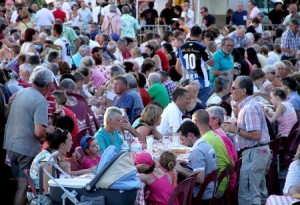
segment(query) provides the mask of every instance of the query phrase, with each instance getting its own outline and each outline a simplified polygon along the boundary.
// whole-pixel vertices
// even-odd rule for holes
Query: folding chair
[[[186,179],[179,183],[173,192],[170,199],[168,203],[168,205],[173,205],[178,199],[178,204],[181,205],[190,205],[191,199],[189,199],[189,197],[193,197],[189,194],[191,190],[191,184],[193,183],[194,179],[193,177],[190,177]]]

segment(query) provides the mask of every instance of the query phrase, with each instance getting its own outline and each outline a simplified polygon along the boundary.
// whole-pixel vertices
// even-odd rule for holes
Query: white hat
[[[54,6],[55,4],[55,8],[61,8],[61,6],[62,6],[60,2],[55,2]]]

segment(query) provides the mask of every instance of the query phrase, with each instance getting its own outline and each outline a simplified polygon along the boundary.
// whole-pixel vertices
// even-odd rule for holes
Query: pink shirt
[[[229,158],[235,162],[239,159],[238,158],[237,152],[233,143],[228,137],[222,128],[219,128],[213,131],[218,135],[219,136],[220,136],[224,143],[228,154]],[[231,174],[229,182],[228,189],[231,190],[233,189],[236,182],[236,174],[235,172]]]
[[[82,169],[86,169],[90,168],[94,166],[97,166],[101,158],[101,157],[99,154],[95,156],[95,159],[91,159],[90,157],[86,156],[84,156],[83,160],[82,158],[81,167]]]
[[[120,37],[122,21],[120,16],[119,16],[115,13],[111,13],[110,11],[109,15],[105,16],[103,20],[102,27],[102,32],[109,35],[113,33],[115,33],[119,35]]]
[[[286,109],[286,111],[277,119],[278,125],[278,134],[280,134],[282,136],[287,137],[289,134],[292,128],[297,121],[297,116],[295,110],[293,106],[290,102],[282,102],[282,103]]]

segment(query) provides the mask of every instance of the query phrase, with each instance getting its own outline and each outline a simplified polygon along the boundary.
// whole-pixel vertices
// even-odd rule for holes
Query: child
[[[86,169],[97,166],[101,158],[101,157],[99,154],[99,147],[96,140],[91,136],[85,136],[81,139],[80,143],[81,147],[84,152],[85,155],[82,160],[81,165],[82,169]]]
[[[134,161],[136,166],[138,167],[138,172],[142,173],[139,177],[141,181],[145,183],[150,191],[150,192],[149,196],[145,199],[147,204],[150,205],[158,204],[163,205],[167,205],[170,198],[173,192],[173,188],[171,184],[171,177],[168,175],[161,169],[155,166],[155,163],[152,157],[149,153],[144,152],[136,155],[135,161]],[[143,167],[143,169],[139,168]]]
[[[62,161],[58,163],[59,166],[64,172],[70,176],[71,174],[71,163],[68,161]],[[59,178],[65,178],[67,177],[63,174],[60,174]]]
[[[170,151],[166,151],[162,153],[159,160],[159,163],[163,170],[171,176],[172,180],[172,185],[174,189],[176,188],[177,184],[177,174],[174,168],[176,164],[176,159],[175,155],[171,152]]]

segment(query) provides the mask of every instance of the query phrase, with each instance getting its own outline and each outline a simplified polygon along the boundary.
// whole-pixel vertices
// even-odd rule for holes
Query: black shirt
[[[278,11],[274,9],[273,10],[269,12],[268,16],[270,20],[272,23],[273,24],[281,24],[283,20],[286,15],[286,12],[285,12],[281,10]]]
[[[209,14],[208,15],[203,18],[203,19],[207,21],[206,25],[204,26],[208,27],[214,24],[215,24],[215,17],[213,15]]]
[[[158,18],[158,14],[156,10],[154,9],[148,8],[150,9],[147,9],[141,13],[141,17],[144,18],[145,18],[146,24],[147,25],[155,25],[155,19]]]
[[[174,7],[170,8],[172,9],[166,8],[161,11],[160,18],[164,18],[166,23],[166,25],[171,25],[173,23],[172,18],[174,18]],[[163,22],[162,23],[163,25]]]

